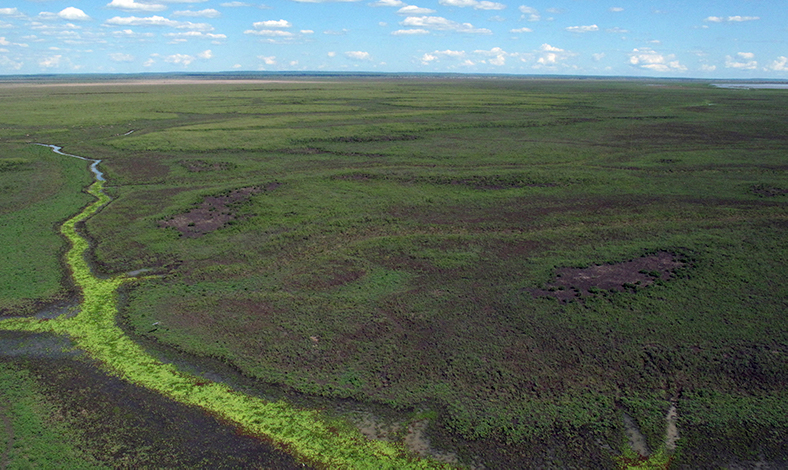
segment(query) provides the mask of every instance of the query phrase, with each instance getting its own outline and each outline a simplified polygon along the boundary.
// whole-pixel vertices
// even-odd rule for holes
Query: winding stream
[[[355,427],[329,420],[318,411],[299,409],[284,401],[269,401],[238,392],[223,384],[185,373],[157,359],[128,337],[116,323],[117,307],[117,289],[127,282],[143,282],[147,277],[123,275],[107,278],[98,278],[92,274],[85,255],[89,248],[88,242],[76,229],[76,225],[97,213],[112,199],[103,192],[105,180],[98,166],[101,161],[64,153],[59,146],[40,144],[49,147],[58,154],[93,162],[90,167],[96,178],[87,191],[97,199],[78,214],[64,222],[60,230],[72,245],[64,255],[75,284],[82,295],[81,310],[75,315],[58,317],[53,319],[29,317],[0,320],[0,330],[62,334],[68,336],[75,345],[100,362],[107,371],[127,381],[160,393],[183,404],[197,406],[222,419],[236,424],[241,432],[266,439],[305,463],[333,468],[441,468],[447,465],[410,455],[402,444],[371,440],[362,435]]]

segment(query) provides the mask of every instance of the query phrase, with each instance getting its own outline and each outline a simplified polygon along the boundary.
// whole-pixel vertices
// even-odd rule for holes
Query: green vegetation
[[[680,437],[676,455],[654,453],[649,461],[687,467],[720,465],[757,456],[782,463],[786,458],[785,386],[788,375],[788,299],[785,137],[788,133],[788,96],[784,92],[723,90],[690,83],[658,88],[641,82],[502,80],[435,81],[395,80],[287,84],[38,88],[5,95],[10,110],[0,118],[0,140],[10,143],[8,171],[26,172],[21,142],[32,140],[63,145],[68,152],[102,159],[113,203],[84,222],[94,246],[90,260],[111,278],[94,279],[81,255],[69,255],[68,262],[84,275],[83,310],[75,319],[44,322],[5,321],[2,325],[35,325],[70,333],[83,347],[139,383],[145,379],[130,372],[134,356],[147,354],[122,334],[106,311],[93,317],[86,306],[114,300],[122,273],[150,267],[153,276],[126,288],[121,318],[138,334],[195,355],[218,359],[257,379],[314,395],[379,402],[399,409],[428,408],[438,413],[431,427],[436,444],[466,439],[455,451],[463,459],[522,465],[548,458],[584,466],[622,466],[620,409],[635,418],[652,449],[660,448],[668,402],[676,402]],[[632,283],[621,290],[593,289],[591,295],[565,302],[537,294],[561,268],[616,264],[665,251],[684,264],[672,276],[645,287]],[[198,385],[167,367],[160,391],[182,400],[222,406],[222,400],[247,400],[218,385]],[[203,203],[248,187],[248,197],[214,210],[228,213],[229,221],[211,227],[212,213]],[[99,330],[117,335],[116,351],[100,352]],[[198,229],[186,233],[164,223],[178,218]]]
[[[84,161],[62,158],[46,147],[26,145],[5,145],[0,156],[0,266],[0,277],[4,286],[0,291],[0,315],[10,312],[33,313],[36,304],[64,299],[71,293],[70,285],[62,270],[64,243],[56,231],[57,226],[66,218],[76,212],[89,201],[89,197],[81,192],[91,179]]]
[[[92,457],[73,447],[73,436],[63,422],[55,417],[58,412],[37,392],[35,384],[27,372],[0,363],[0,464],[3,468],[16,469],[48,468],[55,469],[76,469],[103,468],[92,461]]]

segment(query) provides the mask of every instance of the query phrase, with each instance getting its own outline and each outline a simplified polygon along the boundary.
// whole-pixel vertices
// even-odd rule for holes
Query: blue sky
[[[265,3],[237,1],[129,0],[80,1],[39,0],[11,2],[0,6],[0,74],[256,71],[339,71],[607,75],[708,78],[765,78],[788,79],[788,11],[786,2],[770,0],[673,1],[591,0],[500,0],[370,0],[348,1],[314,0],[272,0]]]

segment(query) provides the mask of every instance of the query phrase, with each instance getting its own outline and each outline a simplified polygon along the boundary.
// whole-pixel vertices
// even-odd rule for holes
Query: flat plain
[[[551,466],[610,468],[662,463],[678,468],[787,463],[788,455],[788,236],[788,154],[788,91],[717,89],[695,81],[381,78],[279,82],[118,84],[95,83],[90,86],[0,86],[0,237],[1,315],[9,317],[76,305],[79,298],[62,261],[65,245],[57,226],[89,202],[87,163],[58,156],[33,142],[60,145],[67,152],[101,160],[112,202],[80,227],[92,242],[91,262],[96,273],[114,275],[142,270],[152,278],[122,288],[120,322],[127,333],[152,350],[169,351],[210,368],[227,367],[252,383],[273,385],[295,403],[367,403],[379,410],[372,421],[392,420],[390,440],[408,440],[407,429],[425,422],[433,455],[453,455],[452,463],[493,468]],[[75,411],[90,393],[59,396],[42,364],[71,364],[57,377],[89,375],[71,359],[17,353],[18,336],[0,336],[0,396],[26,396],[16,411],[0,404],[0,435],[24,436],[20,422],[59,422],[53,431],[80,436],[69,451],[76,461],[107,465],[108,448],[132,464],[156,465],[165,451],[116,450],[121,434],[99,445],[86,429],[106,415],[133,413],[107,404],[89,418]],[[57,439],[42,435],[27,454],[48,455]],[[674,411],[678,439],[666,439],[666,415]]]

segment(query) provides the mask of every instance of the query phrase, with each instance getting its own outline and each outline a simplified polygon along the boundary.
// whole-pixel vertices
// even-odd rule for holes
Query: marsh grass
[[[439,411],[438,428],[477,442],[493,442],[478,452],[500,462],[533,462],[551,446],[589,466],[615,465],[614,456],[599,444],[618,450],[621,432],[616,409],[622,406],[643,426],[651,442],[658,440],[658,419],[669,400],[676,400],[682,429],[715,429],[713,437],[692,430],[675,457],[686,464],[715,461],[701,449],[709,442],[742,440],[748,432],[733,410],[747,410],[758,429],[780,430],[785,425],[770,418],[781,411],[786,376],[786,222],[785,197],[761,197],[752,187],[787,188],[785,154],[787,94],[771,91],[737,93],[690,84],[670,88],[648,87],[638,82],[557,82],[530,80],[343,83],[297,85],[132,87],[127,97],[110,95],[111,106],[126,106],[116,118],[101,110],[91,118],[64,116],[74,97],[27,91],[30,103],[48,102],[34,121],[19,120],[26,132],[79,146],[81,152],[104,160],[115,201],[85,223],[97,265],[110,275],[157,265],[165,275],[130,288],[123,316],[138,333],[194,354],[216,357],[261,380],[280,383],[306,393],[371,400],[403,409],[425,403]],[[612,264],[661,251],[673,253],[689,263],[671,279],[626,292],[599,291],[590,298],[566,304],[530,294],[552,280],[557,268]],[[273,181],[279,185],[236,207],[234,223],[189,240],[157,222],[189,211],[208,196]],[[697,396],[712,390],[708,403],[726,404],[719,416]],[[206,171],[188,171],[186,162],[217,162]],[[773,445],[764,451],[772,458],[785,458]],[[8,128],[5,139],[19,139],[19,130]],[[14,114],[30,109],[14,103]]]

